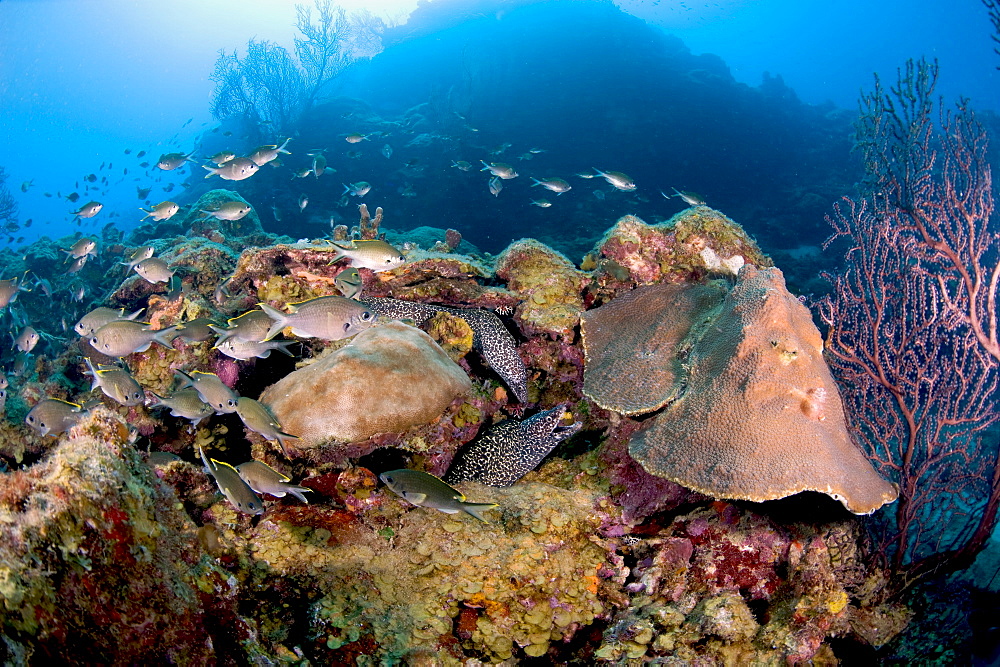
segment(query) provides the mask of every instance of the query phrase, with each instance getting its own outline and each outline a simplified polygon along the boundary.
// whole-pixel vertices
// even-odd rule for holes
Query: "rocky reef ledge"
[[[457,665],[534,664],[832,664],[848,656],[871,655],[907,627],[909,609],[884,597],[885,573],[867,547],[862,515],[892,501],[895,492],[856,450],[833,471],[830,454],[852,446],[819,355],[807,312],[796,301],[795,332],[758,329],[746,318],[729,346],[707,329],[733,319],[721,304],[737,301],[736,313],[752,310],[733,286],[765,275],[770,295],[784,285],[777,270],[740,226],[713,209],[698,205],[659,226],[624,216],[579,264],[532,239],[519,240],[497,257],[462,254],[457,232],[430,249],[401,243],[406,262],[386,272],[358,271],[363,301],[405,323],[373,325],[358,342],[296,337],[296,360],[282,355],[242,360],[225,356],[207,340],[187,339],[128,355],[132,373],[148,392],[168,392],[176,369],[211,371],[228,387],[279,406],[284,427],[303,438],[275,444],[229,415],[213,415],[194,425],[144,405],[122,406],[106,398],[62,435],[42,437],[19,421],[41,396],[73,398],[83,340],[18,382],[0,430],[0,453],[13,469],[0,475],[0,656],[4,663],[361,664]],[[202,317],[224,322],[262,302],[276,306],[340,293],[342,265],[329,264],[335,247],[302,241],[245,248],[231,238],[177,237],[165,256],[186,267],[172,293],[131,280],[111,298],[115,308],[148,308],[144,317],[160,328]],[[455,486],[469,502],[496,504],[483,520],[435,511],[420,494],[402,498],[380,483],[378,474],[402,467],[444,476],[457,452],[501,425],[550,409],[570,435],[536,468],[507,489],[465,481]],[[783,452],[744,446],[732,437],[732,416],[754,412],[752,400],[730,390],[744,372],[765,388],[771,410],[785,400],[810,442],[798,449],[803,478],[780,478],[771,465]],[[309,489],[308,501],[266,496],[261,514],[241,513],[219,493],[201,463],[199,447],[232,464],[254,457]],[[659,317],[658,302],[636,296],[668,285],[671,303],[693,303],[680,329]],[[303,389],[295,377],[315,377],[329,368],[367,377]],[[493,436],[512,466],[529,441]],[[727,443],[713,459],[711,424],[724,416]],[[768,368],[780,368],[787,397],[767,382]],[[767,439],[769,412],[759,411],[753,432]],[[347,422],[339,409],[369,416],[364,429]],[[421,381],[442,385],[433,400],[420,394]],[[415,350],[388,364],[404,344]]]

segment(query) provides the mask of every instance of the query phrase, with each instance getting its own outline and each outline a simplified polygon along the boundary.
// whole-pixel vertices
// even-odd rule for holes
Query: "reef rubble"
[[[22,423],[26,409],[46,395],[83,402],[88,385],[80,354],[99,359],[83,340],[42,358],[12,381],[0,438],[0,457],[11,470],[0,474],[0,657],[5,663],[72,662],[85,655],[107,663],[506,664],[533,659],[563,664],[714,664],[836,662],[844,653],[870,655],[906,628],[911,612],[884,596],[885,571],[867,545],[863,520],[821,494],[805,493],[761,504],[667,472],[640,447],[683,394],[694,343],[689,331],[705,327],[700,308],[721,308],[732,284],[777,271],[744,230],[717,211],[698,205],[657,226],[623,216],[579,266],[534,239],[516,241],[497,258],[463,253],[467,245],[453,229],[431,248],[400,244],[407,263],[385,272],[360,267],[361,299],[386,320],[347,340],[297,337],[298,357],[230,358],[206,340],[182,340],[127,355],[128,366],[145,390],[164,395],[176,386],[175,370],[213,372],[225,387],[270,406],[282,428],[301,439],[290,443],[291,459],[233,414],[214,414],[194,424],[145,405],[123,406],[102,395],[98,406],[62,437],[40,436]],[[109,301],[163,328],[201,317],[222,325],[262,302],[281,305],[340,293],[338,278],[349,262],[334,262],[330,243],[262,235],[255,217],[200,227],[198,215],[183,224],[195,228],[158,248],[180,276],[177,290],[129,277]],[[473,502],[496,503],[485,522],[412,504],[379,484],[380,472],[404,467],[444,477],[460,453],[487,449],[500,424],[526,423],[545,411],[572,424],[540,466],[506,488],[456,481],[456,492]],[[310,490],[308,501],[265,495],[263,515],[242,514],[220,494],[200,463],[199,449],[231,466],[256,458]],[[657,317],[609,317],[595,329],[594,319],[650,294],[677,294],[689,289],[705,292],[689,304],[681,331]],[[406,237],[381,231],[381,208],[354,231],[367,239]],[[747,462],[735,447],[720,464],[737,483]],[[631,384],[621,381],[622,367],[646,374]],[[717,370],[737,354],[729,350],[710,365]],[[145,240],[138,237],[116,246],[121,253]],[[225,191],[212,191],[215,203],[233,201]],[[647,363],[659,347],[669,350],[665,359]]]

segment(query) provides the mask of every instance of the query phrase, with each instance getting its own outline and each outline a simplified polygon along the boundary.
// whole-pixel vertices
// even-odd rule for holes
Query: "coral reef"
[[[455,230],[415,229],[413,237],[380,228],[381,211],[361,210],[355,237],[386,238],[405,254],[406,264],[380,274],[361,267],[361,302],[383,321],[346,342],[305,341],[299,362],[280,355],[241,362],[212,349],[213,340],[182,340],[127,356],[133,375],[148,392],[169,393],[177,370],[212,372],[237,393],[260,397],[287,431],[303,439],[288,443],[290,459],[230,414],[208,416],[195,427],[160,410],[104,402],[64,436],[41,438],[22,422],[27,408],[46,396],[83,403],[88,385],[78,355],[108,363],[84,341],[19,363],[0,428],[0,458],[14,471],[0,474],[0,660],[13,663],[90,659],[111,663],[478,664],[537,660],[555,664],[834,661],[842,645],[880,646],[899,634],[910,620],[906,608],[881,598],[886,575],[863,546],[860,521],[821,495],[775,501],[818,510],[779,521],[780,508],[712,500],[739,492],[680,479],[712,498],[675,483],[673,455],[694,475],[709,467],[719,484],[751,484],[760,470],[753,457],[720,437],[738,412],[740,432],[765,455],[784,444],[784,465],[813,461],[817,488],[860,506],[828,467],[800,455],[811,438],[784,413],[843,430],[835,393],[823,399],[796,369],[819,348],[803,307],[782,289],[780,278],[737,224],[700,205],[659,226],[623,217],[581,268],[532,239],[515,242],[497,258],[479,255]],[[283,304],[339,293],[330,244],[281,238],[228,226],[231,220],[182,221],[179,217],[110,241],[99,262],[115,262],[155,230],[202,224],[191,236],[167,236],[152,243],[181,282],[166,288],[129,276],[111,299],[161,328],[202,317],[221,323],[264,302]],[[514,485],[499,490],[464,480],[457,488],[475,502],[497,503],[485,522],[420,507],[381,487],[378,474],[403,467],[444,477],[461,451],[486,465],[471,472],[477,480]],[[311,490],[309,502],[266,496],[261,516],[242,515],[220,494],[198,458],[197,449],[233,465],[257,459]],[[712,451],[726,457],[728,476],[704,463],[704,445],[679,455],[688,435],[677,424],[711,430]],[[220,189],[188,211],[188,218],[237,197]],[[736,290],[706,280],[719,273],[729,282],[738,257],[745,261]],[[733,389],[735,377],[769,400],[748,400]],[[38,247],[30,261],[49,266],[49,247]],[[835,456],[849,463],[854,455],[840,447]]]
[[[439,417],[453,401],[468,394],[472,384],[467,376],[428,335],[418,329],[397,321],[373,327],[358,334],[350,344],[288,375],[265,391],[261,397],[287,432],[300,437],[295,446],[302,448],[316,447],[332,442],[351,442],[363,440],[380,433],[400,433],[415,425],[425,424]]]

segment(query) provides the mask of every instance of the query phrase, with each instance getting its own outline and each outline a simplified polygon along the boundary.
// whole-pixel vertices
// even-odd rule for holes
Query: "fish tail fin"
[[[217,174],[218,173],[218,169],[216,168],[210,167],[206,165],[202,165],[202,167],[208,171],[209,173],[205,175],[206,179],[211,177]]]
[[[495,503],[475,503],[461,502],[461,508],[462,510],[484,523],[490,523],[487,519],[482,516],[482,512],[499,506]]]
[[[182,389],[188,387],[193,387],[195,384],[194,379],[187,373],[178,369],[174,370],[175,376],[180,376],[182,383],[177,389]]]
[[[99,376],[97,370],[93,365],[89,357],[84,356],[84,360],[88,370],[84,373],[91,376],[93,380],[92,381],[91,391],[98,388],[100,385]]]
[[[541,181],[539,179],[532,177],[530,177],[533,182],[532,187],[540,185],[543,185]]]
[[[327,264],[331,265],[347,256],[344,251],[349,249],[345,248],[335,242],[330,243],[337,249],[332,259]]]
[[[283,455],[287,458],[291,459],[292,457],[289,453],[285,443],[286,440],[299,440],[298,436],[296,436],[280,431],[275,434],[281,448]]]
[[[277,146],[277,152],[279,152],[287,154],[291,154],[290,151],[285,150],[285,148],[290,141],[291,141],[292,137],[288,137],[278,148]]]
[[[296,341],[289,341],[285,342],[282,342],[274,348],[276,350],[286,355],[291,357],[295,357],[295,354],[290,351],[290,346],[294,345]]]
[[[485,166],[479,171],[488,171],[491,169],[489,164],[484,161],[485,160],[480,160],[480,162]]]
[[[284,313],[264,303],[260,303],[259,306],[273,321],[272,325],[268,331],[262,342],[265,342],[270,340],[284,329],[287,325],[288,316]]]
[[[155,392],[147,390],[151,398],[146,400],[146,405],[150,407],[155,407],[159,405],[163,405],[163,401],[164,397],[161,396]]]
[[[156,335],[153,337],[153,341],[167,348],[171,348],[172,346],[173,339],[176,338],[179,332],[183,327],[180,325],[174,325],[170,327],[156,331]]]
[[[312,489],[302,486],[285,483],[280,484],[281,488],[289,494],[292,495],[307,505],[309,500],[303,495],[306,492],[312,492]]]
[[[351,191],[351,187],[345,184],[341,184],[344,186],[344,192],[343,190],[341,197],[345,194],[347,194]]]

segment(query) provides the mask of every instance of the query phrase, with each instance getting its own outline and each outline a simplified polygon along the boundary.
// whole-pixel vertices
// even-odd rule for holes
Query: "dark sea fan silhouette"
[[[380,36],[386,25],[382,20],[365,11],[348,16],[343,8],[336,7],[328,0],[316,0],[316,21],[309,7],[298,5],[296,26],[299,36],[294,39],[294,54],[274,42],[250,39],[245,54],[221,52],[210,79],[216,83],[211,105],[212,115],[220,120],[234,118],[242,120],[252,129],[269,124],[268,134],[287,135],[304,112],[313,106],[324,87],[337,77],[345,68],[360,57],[369,57],[380,50]]]

